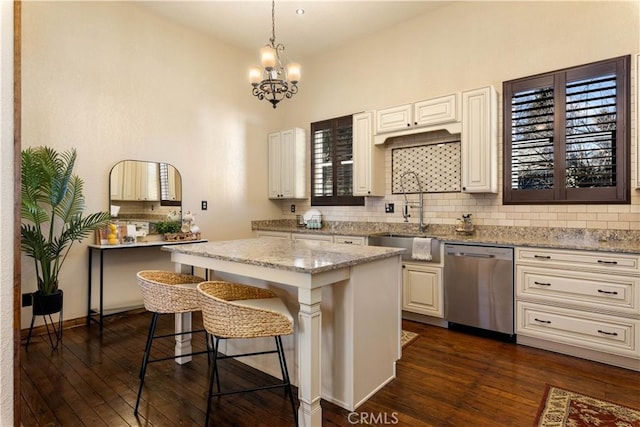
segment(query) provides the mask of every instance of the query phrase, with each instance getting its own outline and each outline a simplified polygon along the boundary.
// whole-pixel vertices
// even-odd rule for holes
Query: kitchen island
[[[401,327],[401,259],[402,249],[336,244],[312,241],[294,241],[258,238],[162,247],[169,252],[178,272],[188,272],[194,267],[205,268],[217,277],[270,288],[280,295],[288,290],[297,292],[296,340],[292,350],[297,356],[297,364],[292,379],[298,386],[300,404],[299,421],[302,426],[322,426],[321,397],[352,411],[395,377],[395,364],[401,355],[400,337]],[[191,352],[190,335],[176,337],[176,356]],[[176,328],[178,332],[191,330],[191,314],[176,315]],[[189,362],[190,357],[178,358],[179,363]]]

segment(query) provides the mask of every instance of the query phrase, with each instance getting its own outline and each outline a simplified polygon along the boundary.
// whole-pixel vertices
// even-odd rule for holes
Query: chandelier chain
[[[275,0],[272,0],[272,36],[270,40],[272,48],[273,47],[275,47]]]

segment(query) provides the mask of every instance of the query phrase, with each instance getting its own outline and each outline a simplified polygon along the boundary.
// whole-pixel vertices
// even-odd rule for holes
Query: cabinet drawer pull
[[[534,318],[535,321],[541,323],[547,324],[551,324],[551,321],[538,319],[539,318]]]
[[[539,255],[535,254],[537,255],[534,255],[534,258],[545,259],[551,259],[551,256],[547,256]]]
[[[353,244],[353,241],[345,241],[347,240],[343,241],[342,243],[347,244]]]
[[[601,260],[597,260],[597,263],[603,264],[616,265],[617,265],[617,261],[609,261]]]
[[[535,285],[546,286],[551,286],[551,284],[549,283],[547,283],[535,281],[534,282]]]
[[[613,332],[608,332],[600,330],[598,330],[598,334],[599,333],[610,336],[617,336],[618,334],[619,333]]]
[[[613,295],[617,295],[619,293],[616,291],[607,291],[599,289],[596,291],[603,294]]]

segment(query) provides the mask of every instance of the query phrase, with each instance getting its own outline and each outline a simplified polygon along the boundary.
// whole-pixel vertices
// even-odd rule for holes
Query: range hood
[[[462,127],[461,121],[454,121],[456,122],[442,123],[431,126],[420,127],[397,131],[395,132],[381,133],[374,135],[374,145],[381,145],[385,144],[388,138],[418,134],[444,130],[451,134],[461,133]]]

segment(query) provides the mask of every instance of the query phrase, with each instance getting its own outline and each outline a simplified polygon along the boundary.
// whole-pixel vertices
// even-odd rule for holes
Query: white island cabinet
[[[249,239],[164,247],[169,251],[178,271],[191,271],[192,266],[209,269],[216,279],[231,280],[272,289],[282,298],[292,311],[298,311],[295,328],[295,339],[284,341],[286,357],[297,357],[297,364],[289,363],[293,367],[292,380],[298,386],[300,406],[299,419],[301,426],[322,426],[321,397],[350,411],[354,410],[395,377],[395,365],[401,354],[400,336],[401,328],[401,249],[328,243],[315,241],[257,238]],[[190,335],[176,337],[176,355],[185,354],[191,352]],[[178,332],[191,330],[191,317],[188,313],[176,315],[176,328]],[[278,364],[275,360],[273,366],[263,369],[268,372],[278,372]],[[179,363],[189,362],[190,356],[178,359]]]

